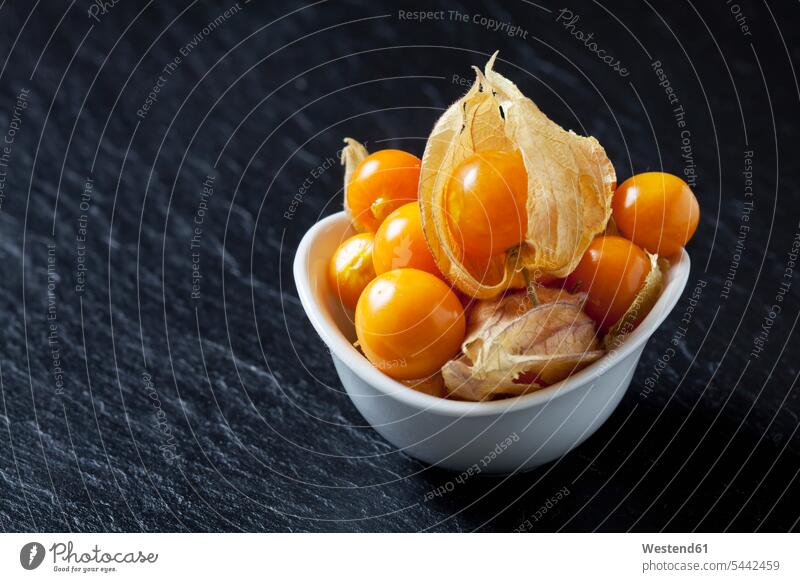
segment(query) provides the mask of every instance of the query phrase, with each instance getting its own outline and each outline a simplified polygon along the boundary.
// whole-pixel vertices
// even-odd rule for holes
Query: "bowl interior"
[[[463,415],[489,413],[536,404],[590,381],[645,342],[669,314],[679,299],[687,283],[690,267],[689,257],[685,250],[671,260],[670,268],[665,274],[665,287],[654,308],[618,349],[607,354],[601,359],[559,383],[527,395],[498,401],[477,403],[446,400],[412,390],[386,376],[378,370],[352,345],[356,338],[351,313],[344,308],[330,288],[327,275],[329,260],[337,246],[354,233],[345,212],[339,212],[318,222],[306,233],[298,249],[294,265],[294,276],[300,299],[313,326],[331,351],[360,377],[386,394],[403,400],[410,405],[425,409],[437,408],[446,413]]]

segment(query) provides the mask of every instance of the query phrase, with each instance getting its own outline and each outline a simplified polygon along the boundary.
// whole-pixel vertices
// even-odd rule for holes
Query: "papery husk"
[[[613,217],[613,215],[609,220],[603,233],[603,236],[619,236],[625,238],[620,232]]]
[[[343,192],[344,194],[344,209],[349,218],[355,230],[360,233],[368,230],[356,220],[350,208],[348,201],[348,186],[353,173],[357,167],[369,154],[365,146],[353,138],[344,137],[345,147],[341,150],[340,159],[341,164],[345,167]]]
[[[492,334],[502,330],[515,319],[532,308],[536,306],[529,294],[521,292],[512,292],[496,300],[482,300],[475,303],[468,315],[465,338],[462,344],[462,352],[472,360],[476,360],[485,339],[491,340]],[[555,289],[539,286],[535,291],[538,303],[543,304],[559,301],[571,303],[582,307],[586,294],[572,294],[560,289]]]
[[[427,143],[422,160],[419,195],[424,233],[439,269],[460,290],[472,297],[483,299],[495,297],[508,288],[524,286],[521,270],[560,277],[566,276],[574,269],[594,236],[604,230],[611,214],[612,185],[616,183],[614,168],[597,140],[566,131],[548,118],[506,78],[493,71],[496,54],[487,63],[483,74],[476,68],[476,81],[467,94],[449,107],[435,125]],[[495,258],[487,264],[475,265],[466,261],[447,219],[446,194],[448,180],[459,163],[473,154],[491,150],[521,151],[528,176],[527,237],[520,247]]]
[[[663,273],[668,267],[667,259],[660,259],[657,255],[647,253],[652,264],[643,286],[626,312],[608,331],[603,340],[604,348],[609,351],[617,348],[623,343],[625,339],[648,314],[657,301],[663,289]]]
[[[563,290],[556,290],[540,287],[538,291],[539,304],[535,306],[525,292],[515,292],[496,299],[479,301],[469,314],[466,338],[462,346],[462,356],[445,364],[442,374],[449,396],[467,400],[481,401],[499,397],[520,395],[559,381],[595,361],[605,353],[597,342],[595,324],[582,310],[585,294],[571,294]],[[522,377],[532,380],[520,381]]]
[[[445,384],[454,387],[448,394],[448,398],[472,401],[483,401],[523,395],[540,389],[544,386],[537,383],[524,384],[514,382],[507,375],[502,373],[490,372],[480,377],[473,374],[473,368],[465,357],[449,361],[442,375],[446,378]]]

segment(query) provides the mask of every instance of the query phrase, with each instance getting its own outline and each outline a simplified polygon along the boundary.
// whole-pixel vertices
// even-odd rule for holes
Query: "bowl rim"
[[[296,252],[293,267],[295,283],[301,303],[313,327],[334,356],[342,362],[360,378],[383,394],[413,408],[449,416],[479,416],[499,414],[531,408],[559,398],[572,391],[591,383],[645,344],[675,307],[687,284],[690,271],[690,257],[684,248],[677,256],[670,257],[670,267],[667,272],[665,287],[653,308],[619,348],[612,350],[597,361],[562,381],[529,394],[496,401],[476,402],[449,400],[414,390],[385,375],[372,365],[347,339],[339,328],[331,321],[327,320],[312,288],[310,277],[310,265],[313,251],[321,246],[314,244],[321,233],[330,228],[348,228],[350,223],[347,213],[340,211],[317,222],[305,233]]]

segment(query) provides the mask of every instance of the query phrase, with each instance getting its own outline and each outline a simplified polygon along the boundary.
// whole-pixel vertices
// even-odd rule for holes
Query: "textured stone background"
[[[12,129],[0,215],[0,526],[4,530],[143,531],[512,530],[527,522],[532,530],[798,530],[800,449],[798,433],[798,272],[783,278],[791,245],[798,233],[797,109],[798,3],[738,2],[751,34],[741,31],[730,3],[706,2],[571,3],[577,24],[631,71],[624,79],[609,69],[556,19],[561,5],[543,1],[417,3],[467,14],[469,21],[412,22],[398,18],[398,5],[381,2],[241,2],[239,10],[205,36],[201,30],[233,4],[225,2],[119,2],[102,14],[89,1],[0,2],[0,140]],[[564,459],[524,475],[473,478],[428,502],[425,495],[455,477],[398,453],[367,426],[342,392],[330,360],[298,302],[290,267],[299,238],[316,220],[339,209],[340,168],[311,172],[337,151],[344,135],[421,154],[425,137],[442,109],[466,90],[452,74],[466,77],[496,49],[502,50],[499,67],[560,124],[594,135],[605,145],[621,177],[649,169],[683,172],[682,136],[650,63],[660,60],[684,109],[703,217],[690,249],[694,267],[687,291],[707,282],[687,332],[648,396],[641,389],[665,353],[689,303],[686,297],[651,341],[628,394],[605,427]],[[201,298],[192,300],[192,226],[207,174],[215,178],[199,241]],[[742,253],[735,252],[743,218],[745,150],[753,150],[754,202]],[[783,281],[791,282],[760,358],[749,353]],[[187,55],[162,81],[156,101],[143,119],[136,112],[182,46]],[[471,21],[475,14],[518,25],[527,34],[513,38]],[[29,107],[12,123],[17,95],[27,88]],[[290,220],[283,215],[307,178],[307,190]],[[563,487],[570,493],[545,512],[536,513]],[[63,387],[52,374],[56,349],[63,369]],[[720,293],[734,263],[733,287],[727,300]],[[85,288],[76,289],[78,267],[85,256]],[[92,179],[92,195],[80,206],[87,179]]]

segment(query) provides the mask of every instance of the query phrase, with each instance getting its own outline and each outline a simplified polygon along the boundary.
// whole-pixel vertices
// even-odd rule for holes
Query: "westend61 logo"
[[[20,563],[25,570],[32,570],[40,566],[44,560],[48,551],[52,557],[53,570],[57,572],[86,573],[100,572],[105,573],[117,571],[117,564],[142,564],[155,563],[160,555],[156,553],[145,553],[140,550],[125,552],[111,552],[105,551],[96,544],[87,551],[76,551],[72,540],[65,543],[55,542],[47,551],[41,543],[31,542],[24,545],[20,552]]]

